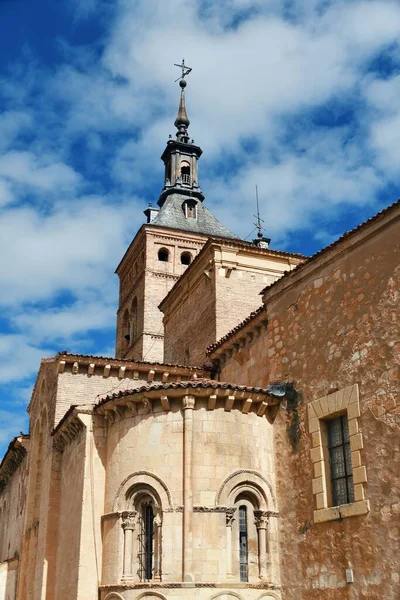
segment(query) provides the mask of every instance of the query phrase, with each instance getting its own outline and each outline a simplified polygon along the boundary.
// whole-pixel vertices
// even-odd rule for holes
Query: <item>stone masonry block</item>
[[[355,451],[351,453],[351,460],[353,469],[354,469],[361,466],[361,455],[360,451]]]
[[[361,467],[354,468],[353,471],[353,480],[354,484],[364,483],[367,482],[367,478],[366,467],[364,466],[359,466]]]
[[[316,494],[315,499],[316,497],[316,506],[317,510],[318,510],[326,508],[326,494],[322,493],[318,493],[320,494]]]
[[[320,462],[314,463],[314,476],[315,478],[322,477],[324,474],[324,462],[322,461]]]
[[[349,433],[350,436],[353,435],[357,434],[359,431],[358,422],[357,418],[353,418],[348,421]]]
[[[318,477],[320,478],[313,479],[312,482],[312,486],[313,494],[317,494],[325,492],[325,483],[323,477]]]
[[[350,436],[350,446],[352,451],[354,451],[363,449],[363,438],[361,432],[357,434],[352,436]]]
[[[348,405],[347,409],[347,413],[348,419],[349,420],[360,417],[360,407],[358,402],[354,402],[354,403]]]
[[[362,484],[358,484],[354,486],[354,498],[356,502],[362,501],[365,500],[365,494],[364,487]]]
[[[325,397],[321,399],[320,400],[320,404],[321,408],[322,416],[327,416],[329,413],[329,397]]]
[[[319,431],[320,427],[319,420],[320,419],[314,418],[309,421],[309,430],[310,434],[314,433]]]
[[[322,446],[319,446],[319,447],[311,449],[310,453],[311,459],[312,462],[315,463],[319,462],[323,460],[323,457]]]
[[[313,403],[309,403],[307,407],[308,414],[308,418],[309,422],[312,418],[316,418],[317,416],[316,412],[315,411],[315,407],[314,409]]]
[[[339,507],[340,515],[342,518],[346,517],[363,515],[368,513],[370,509],[369,500],[364,500],[362,501],[356,502]]]
[[[349,401],[349,405],[353,403],[359,403],[359,397],[358,388],[358,384],[354,384],[351,388]]]
[[[322,445],[321,435],[320,431],[318,431],[312,434],[312,445],[313,447],[317,447]]]
[[[330,508],[326,508],[319,510],[315,510],[313,515],[314,519],[314,523],[320,523],[339,519],[340,517],[339,507],[332,507]]]

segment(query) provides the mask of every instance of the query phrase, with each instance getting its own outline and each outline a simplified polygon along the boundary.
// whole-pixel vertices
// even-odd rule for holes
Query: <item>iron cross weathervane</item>
[[[192,68],[189,67],[185,65],[185,62],[183,58],[182,60],[182,64],[178,64],[174,63],[174,66],[176,66],[182,69],[182,73],[181,76],[176,79],[175,82],[182,80],[192,71]]]

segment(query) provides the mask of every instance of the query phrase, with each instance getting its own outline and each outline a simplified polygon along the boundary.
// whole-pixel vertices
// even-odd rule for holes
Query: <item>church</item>
[[[185,71],[181,80],[175,139],[170,137],[161,158],[165,166],[164,183],[156,206],[148,205],[143,223],[116,269],[119,281],[115,358],[65,352],[42,360],[29,405],[30,432],[12,439],[0,466],[0,600],[398,600],[400,596],[400,388],[399,282],[400,266],[400,202],[387,208],[311,257],[272,249],[261,231],[253,242],[243,241],[221,224],[208,209],[200,185],[199,163],[203,150],[190,138],[185,99]]]

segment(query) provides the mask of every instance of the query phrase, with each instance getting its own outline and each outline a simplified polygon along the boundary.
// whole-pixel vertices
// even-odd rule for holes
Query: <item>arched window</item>
[[[192,257],[191,253],[186,251],[181,254],[181,264],[186,265],[190,265],[192,261]]]
[[[247,512],[247,508],[245,505],[241,505],[238,510],[239,514],[239,555],[240,563],[239,561],[240,581],[243,582],[248,582],[248,531]]]
[[[183,202],[182,207],[186,218],[190,218],[197,219],[197,201],[193,199],[188,199]]]
[[[191,183],[190,170],[190,163],[187,161],[182,161],[181,164],[181,177],[182,183],[186,184],[190,184]]]
[[[127,499],[128,510],[122,513],[122,527],[124,531],[124,547],[123,578],[136,578],[140,581],[161,580],[161,516],[162,512],[160,500],[154,489],[145,484],[139,485],[130,490]]]
[[[128,344],[129,346],[130,340],[130,332],[129,311],[126,309],[124,313],[122,326],[123,328],[124,338]]]
[[[153,507],[151,501],[142,502],[139,518],[139,577],[141,581],[149,580],[153,579],[153,556],[154,516]]]
[[[158,260],[164,262],[168,262],[169,260],[169,251],[165,248],[161,248],[158,252]]]
[[[137,298],[135,297],[132,302],[131,307],[129,323],[129,343],[131,344],[137,339],[138,335],[138,328],[137,317],[138,313],[137,302]],[[126,340],[126,334],[125,337]]]

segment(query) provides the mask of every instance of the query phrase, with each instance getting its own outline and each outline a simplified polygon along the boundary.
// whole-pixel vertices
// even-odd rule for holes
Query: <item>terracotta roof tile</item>
[[[180,389],[211,388],[216,389],[226,389],[238,391],[244,391],[250,393],[256,393],[269,394],[268,390],[264,388],[239,385],[202,378],[195,380],[178,382],[164,383],[155,383],[142,386],[138,388],[118,391],[103,398],[97,403],[96,407],[100,406],[109,401],[127,396],[130,396],[145,392],[161,390]]]
[[[285,278],[309,264],[312,261],[324,254],[331,249],[372,223],[393,210],[400,205],[400,199],[360,224],[354,228],[346,232],[336,240],[327,246],[323,248],[310,257],[304,262],[298,265],[290,271],[286,271],[283,276],[271,284],[265,287],[261,292],[262,295],[269,289],[270,289],[284,278]]]
[[[166,363],[154,361],[144,361],[132,359],[128,359],[108,357],[93,355],[88,355],[75,353],[71,353],[65,350],[58,353],[56,357],[66,356],[67,357],[74,357],[78,358],[98,360],[113,361],[119,363],[135,363],[145,365],[153,366],[158,365],[164,367],[173,367],[185,369],[190,370],[204,370],[209,371],[211,368],[204,366],[181,365],[177,364]]]
[[[236,332],[240,331],[243,327],[249,323],[259,315],[267,309],[263,303],[257,310],[253,311],[250,315],[231,330],[227,334],[221,338],[216,342],[208,347],[206,353],[208,355],[210,354],[219,347],[227,340],[231,338]]]

